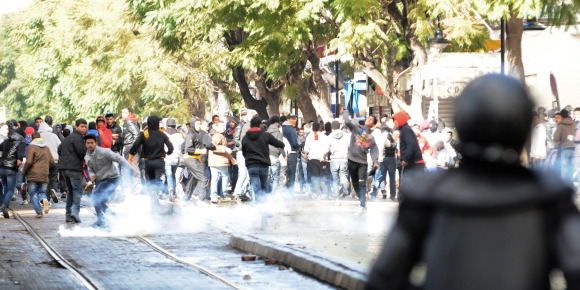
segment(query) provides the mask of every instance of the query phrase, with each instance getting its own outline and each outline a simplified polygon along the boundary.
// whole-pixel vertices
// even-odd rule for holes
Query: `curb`
[[[232,235],[229,242],[229,246],[244,252],[272,259],[289,266],[298,271],[306,274],[335,287],[347,289],[364,289],[367,278],[366,274],[352,269],[342,264],[337,263],[322,257],[314,255],[305,251],[263,240],[252,236]]]

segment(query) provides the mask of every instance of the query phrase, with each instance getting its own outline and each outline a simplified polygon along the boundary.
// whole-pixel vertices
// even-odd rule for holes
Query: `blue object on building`
[[[365,91],[367,90],[367,86],[366,81],[358,81],[354,83],[345,83],[345,87],[346,91],[345,100],[346,108],[347,108],[355,114],[358,114],[359,110],[358,109],[358,101],[360,93],[360,91]],[[350,101],[350,100],[352,100],[352,105]]]

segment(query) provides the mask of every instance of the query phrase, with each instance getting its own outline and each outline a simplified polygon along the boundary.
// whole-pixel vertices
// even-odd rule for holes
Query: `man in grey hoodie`
[[[109,198],[119,184],[120,174],[115,162],[119,164],[131,172],[132,170],[130,163],[119,154],[112,151],[108,148],[98,147],[95,135],[90,134],[85,137],[85,142],[87,149],[85,160],[91,180],[91,182],[96,182],[96,187],[92,197],[94,206],[97,216],[97,221],[91,226],[96,227],[105,227],[104,213],[108,208],[105,203]]]
[[[350,134],[340,130],[340,123],[337,121],[333,121],[331,125],[332,131],[328,138],[330,145],[329,152],[330,150],[330,169],[333,181],[333,193],[336,200],[335,205],[339,206],[341,203],[339,198],[341,193],[346,192],[349,186],[348,175],[348,151],[350,143]]]
[[[208,178],[205,173],[205,169],[203,165],[202,156],[203,154],[207,154],[207,150],[214,150],[215,146],[211,142],[211,138],[204,138],[205,136],[210,137],[202,133],[201,128],[201,120],[199,120],[195,117],[190,118],[190,130],[188,131],[184,141],[183,158],[184,165],[186,166],[190,174],[190,181],[188,181],[186,201],[190,201],[191,196],[204,200],[207,196],[207,186]],[[195,184],[193,191],[191,189]]]
[[[359,198],[361,208],[359,209],[362,211],[366,210],[366,191],[367,171],[368,165],[367,158],[367,154],[370,150],[371,159],[373,163],[373,168],[378,168],[378,148],[373,137],[370,133],[370,131],[367,126],[361,128],[356,120],[350,120],[348,111],[344,109],[343,114],[345,124],[351,132],[351,139],[347,157],[350,176],[356,193]],[[360,128],[363,132],[358,132]]]
[[[57,135],[52,132],[52,128],[46,122],[42,122],[39,127],[37,132],[39,133],[42,139],[44,139],[53,157],[55,162],[49,169],[49,180],[47,194],[53,201],[54,203],[58,203],[58,198],[56,194],[56,190],[58,189],[58,162],[59,158],[58,151],[58,147],[61,143],[61,141]]]

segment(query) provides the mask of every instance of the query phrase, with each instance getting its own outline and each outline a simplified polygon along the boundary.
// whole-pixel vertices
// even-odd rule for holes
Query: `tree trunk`
[[[320,67],[320,59],[316,48],[313,41],[308,45],[304,45],[303,49],[308,59],[311,64],[312,76],[312,82],[314,91],[308,95],[309,96],[316,111],[321,117],[323,121],[327,122],[332,121],[334,117],[329,100],[327,95],[329,91],[328,83],[323,79],[322,74]]]
[[[200,98],[192,98],[191,95],[189,87],[189,78],[185,76],[182,80],[182,93],[183,99],[185,99],[188,106],[188,111],[192,114],[190,115],[201,117],[205,117],[205,102]]]
[[[280,115],[280,105],[282,101],[281,98],[281,92],[284,86],[280,86],[276,88],[272,88],[273,81],[264,73],[262,69],[258,69],[258,71],[255,75],[255,81],[257,89],[260,91],[261,96],[265,99],[268,104],[269,110],[270,115]]]
[[[525,72],[522,59],[522,50],[521,45],[523,33],[523,18],[518,18],[517,14],[511,13],[510,18],[507,22],[506,29],[506,47],[507,61],[509,65],[508,74],[519,80],[523,84],[525,84]]]
[[[261,118],[265,119],[269,118],[267,110],[267,103],[265,99],[257,100],[251,95],[248,84],[246,78],[244,69],[241,67],[233,67],[232,70],[233,77],[238,85],[241,95],[245,103],[248,108],[256,110]]]
[[[287,75],[289,85],[297,85],[296,97],[296,104],[302,113],[303,115],[303,119],[306,123],[311,120],[317,120],[317,114],[315,109],[310,98],[306,88],[304,86],[304,81],[302,77],[302,73],[305,67],[306,62],[307,61],[303,60],[299,62],[292,65]]]

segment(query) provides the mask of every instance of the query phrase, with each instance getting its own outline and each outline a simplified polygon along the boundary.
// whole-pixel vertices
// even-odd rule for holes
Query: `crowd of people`
[[[297,115],[276,116],[263,121],[253,109],[241,109],[239,117],[214,115],[211,120],[194,117],[186,125],[178,126],[176,119],[151,116],[140,119],[126,106],[117,119],[112,112],[99,117],[94,122],[79,118],[74,125],[55,123],[52,117],[36,118],[33,123],[12,120],[0,125],[0,173],[2,188],[0,192],[1,210],[5,218],[9,218],[8,207],[19,195],[23,204],[32,203],[38,218],[49,212],[51,203],[66,199],[66,222],[80,223],[80,202],[83,194],[91,193],[97,217],[96,227],[105,226],[104,215],[108,210],[107,202],[122,202],[128,193],[143,192],[150,196],[153,205],[162,200],[178,202],[264,201],[270,193],[304,194],[313,198],[333,200],[340,207],[342,198],[350,196],[360,199],[360,211],[365,211],[367,201],[383,197],[398,202],[402,197],[398,189],[413,175],[426,170],[433,171],[459,166],[461,162],[460,142],[442,120],[412,122],[404,110],[393,115],[369,116],[363,119],[352,118],[347,110],[342,109],[341,117],[329,122],[305,122],[299,127]],[[536,116],[529,154],[534,168],[560,168],[565,179],[571,181],[580,163],[580,107],[572,112],[566,109],[559,112],[539,110]]]
[[[532,167],[537,170],[544,171],[551,171],[560,172],[563,179],[571,185],[579,181],[580,175],[580,107],[572,108],[572,106],[566,106],[563,110],[557,111],[553,109],[548,111],[543,107],[539,107],[534,114],[534,125],[531,135],[529,155]]]

